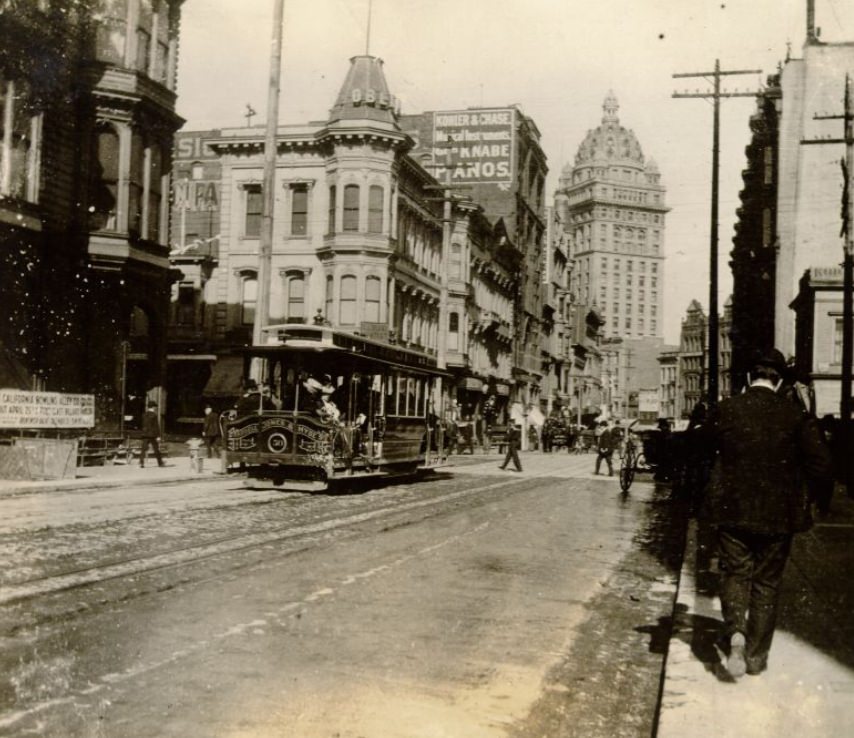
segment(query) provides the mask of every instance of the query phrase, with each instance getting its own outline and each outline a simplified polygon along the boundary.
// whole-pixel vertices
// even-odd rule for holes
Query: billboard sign
[[[54,392],[8,390],[0,390],[0,428],[29,429],[59,429],[92,428],[95,423],[95,409],[94,396],[89,394],[70,394]]]
[[[441,182],[445,181],[447,163],[451,168],[452,182],[462,184],[510,184],[513,179],[513,166],[515,151],[515,108],[497,109],[473,109],[461,111],[435,112],[433,116],[433,152],[435,162],[438,166],[434,170],[436,178]]]

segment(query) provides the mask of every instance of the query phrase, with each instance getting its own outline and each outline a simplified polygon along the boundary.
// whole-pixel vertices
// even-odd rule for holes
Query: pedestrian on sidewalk
[[[515,471],[522,472],[522,466],[518,454],[518,450],[521,443],[521,426],[511,421],[508,425],[505,439],[507,446],[507,450],[503,461],[499,468],[505,471],[511,459],[515,466]]]
[[[595,464],[595,475],[599,474],[602,461],[606,461],[609,476],[613,476],[613,471],[612,456],[619,442],[619,429],[615,427],[612,428],[607,421],[602,421],[596,440],[597,448],[597,456]]]
[[[814,419],[778,393],[785,370],[785,360],[780,352],[772,349],[757,356],[747,377],[749,387],[744,393],[727,399],[711,410],[702,431],[715,454],[710,478],[700,513],[717,531],[720,579],[719,588],[723,619],[723,639],[728,641],[727,669],[733,678],[765,671],[776,622],[780,584],[794,534],[811,527],[809,490],[826,482],[831,474],[831,458]]]
[[[220,454],[221,438],[221,432],[218,414],[214,413],[211,404],[206,404],[204,411],[204,416],[202,437],[207,451],[207,458],[218,458]]]
[[[150,400],[146,411],[143,416],[142,427],[142,444],[140,460],[140,468],[144,467],[148,447],[150,444],[159,467],[165,467],[158,444],[161,438],[161,427],[160,418],[157,412],[157,404]]]

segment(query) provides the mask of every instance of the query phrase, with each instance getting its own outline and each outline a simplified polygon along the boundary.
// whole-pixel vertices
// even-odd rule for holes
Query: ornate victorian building
[[[469,391],[479,401],[493,393],[493,408],[510,393],[514,259],[504,244],[504,231],[495,228],[472,201],[458,197],[446,198],[443,188],[421,158],[410,155],[414,139],[401,127],[397,101],[389,91],[380,60],[370,56],[353,57],[350,68],[326,122],[278,127],[269,322],[321,322],[436,355],[455,376],[449,399],[470,408]],[[189,373],[175,364],[174,383],[185,387],[185,402],[174,408],[172,420],[198,416],[200,396],[229,398],[238,393],[241,361],[232,350],[251,341],[258,293],[258,267],[263,165],[264,128],[254,127],[182,134],[178,137],[174,223],[183,225],[173,231],[173,262],[184,274],[173,296],[174,352],[196,357]]]
[[[168,258],[168,199],[173,135],[183,122],[175,113],[175,88],[181,0],[95,0],[83,4],[32,0],[4,13],[0,34],[0,235],[0,288],[8,308],[0,330],[0,339],[28,369],[32,385],[50,390],[94,393],[97,423],[118,426],[121,414],[135,414],[145,394],[161,400],[165,374],[167,317],[171,274]]]

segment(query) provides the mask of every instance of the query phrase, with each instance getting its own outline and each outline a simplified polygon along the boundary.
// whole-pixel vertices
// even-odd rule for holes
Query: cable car
[[[226,466],[247,472],[247,486],[316,491],[321,491],[342,480],[373,476],[410,475],[441,465],[445,457],[440,426],[441,408],[436,408],[441,379],[450,376],[437,368],[434,356],[324,326],[285,324],[266,327],[267,343],[244,349],[244,385],[248,389],[235,408],[222,416]]]

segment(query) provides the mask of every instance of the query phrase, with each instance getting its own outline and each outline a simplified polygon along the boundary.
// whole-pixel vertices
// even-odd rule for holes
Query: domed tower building
[[[610,91],[604,102],[601,124],[588,132],[578,149],[573,165],[564,166],[556,195],[556,204],[566,231],[574,266],[573,274],[575,299],[579,305],[594,307],[603,320],[602,328],[605,382],[610,398],[603,398],[603,404],[611,404],[616,413],[625,415],[628,407],[629,378],[634,377],[636,383],[644,384],[647,364],[654,368],[655,357],[647,357],[662,344],[662,311],[665,216],[669,209],[665,203],[665,191],[657,165],[652,159],[647,160],[633,131],[620,124],[618,100]],[[657,383],[657,377],[650,376],[650,384]]]

